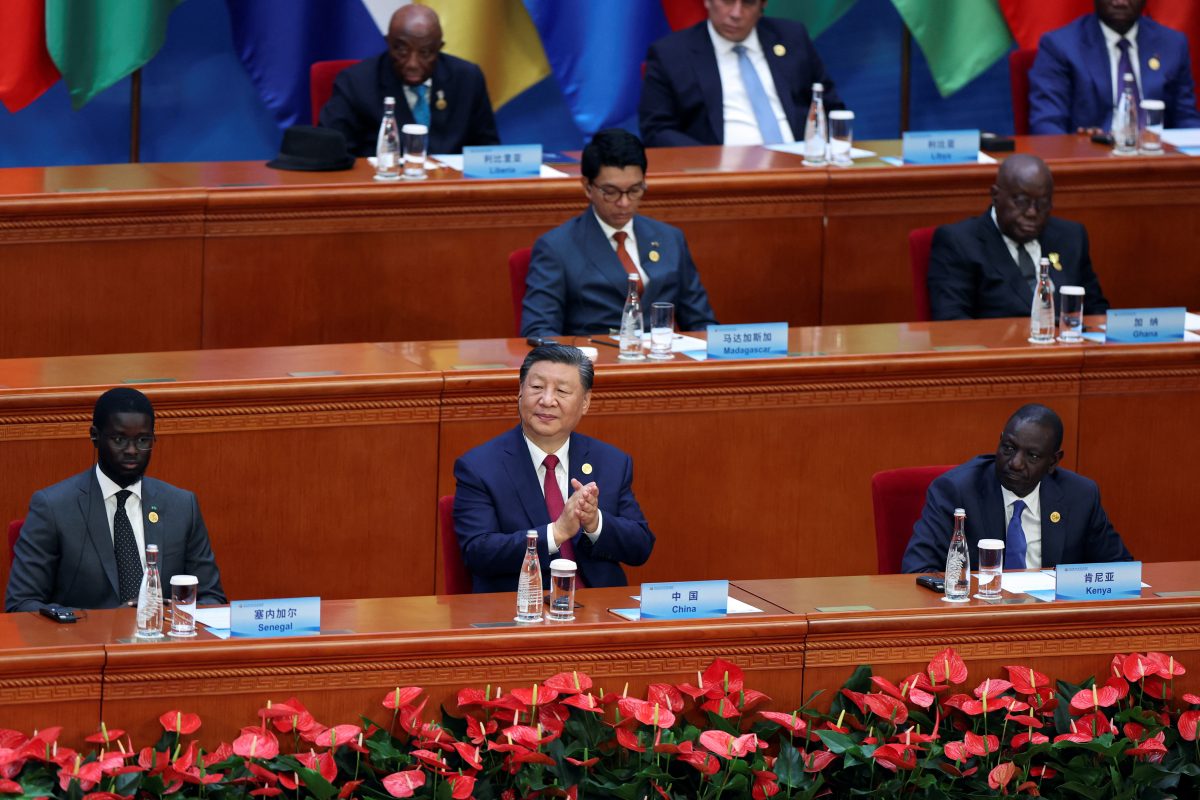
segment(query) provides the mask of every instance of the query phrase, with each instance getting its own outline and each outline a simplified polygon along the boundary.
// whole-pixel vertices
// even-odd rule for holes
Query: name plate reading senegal
[[[524,145],[469,146],[463,148],[464,162],[463,175],[467,178],[506,178],[539,177],[542,160],[542,146],[538,144]]]
[[[640,619],[676,619],[726,616],[728,604],[728,580],[723,580],[658,583],[641,583]]]
[[[273,637],[315,635],[320,634],[320,621],[321,603],[319,597],[294,598],[234,601],[230,605],[231,636],[236,637]]]
[[[1167,307],[1158,308],[1108,310],[1106,322],[1105,341],[1119,343],[1168,341],[1183,341],[1186,316],[1186,307]]]
[[[788,352],[788,326],[786,322],[728,325],[710,325],[707,329],[707,357],[711,359],[741,359],[786,357]]]
[[[1058,565],[1056,569],[1056,600],[1106,600],[1118,598],[1135,598],[1141,596],[1141,584],[1142,562],[1115,562],[1103,563]]]
[[[980,144],[980,130],[953,130],[946,131],[907,132],[903,133],[903,142],[902,157],[905,164],[927,165],[965,163],[977,163]]]

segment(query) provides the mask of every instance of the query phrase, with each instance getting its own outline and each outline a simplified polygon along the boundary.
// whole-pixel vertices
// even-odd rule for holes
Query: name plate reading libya
[[[463,173],[465,178],[508,178],[539,177],[542,160],[542,146],[538,144],[524,145],[469,146],[463,148],[464,164]]]
[[[256,638],[313,635],[320,634],[320,622],[321,604],[320,597],[293,598],[235,601],[230,604],[230,624],[232,637]]]
[[[727,616],[729,581],[725,580],[658,583],[641,583],[640,619],[677,619]]]
[[[1114,562],[1104,563],[1057,565],[1055,599],[1066,600],[1107,600],[1117,598],[1141,597],[1142,580],[1142,562]]]
[[[788,326],[786,322],[730,325],[710,325],[707,329],[707,357],[711,359],[746,359],[786,357],[788,352]]]
[[[1167,307],[1158,308],[1108,310],[1106,322],[1105,341],[1120,343],[1170,341],[1183,341],[1186,316],[1186,307]]]
[[[977,163],[980,144],[980,130],[952,130],[945,131],[907,132],[903,133],[903,142],[902,157],[905,164],[927,165],[965,163]]]

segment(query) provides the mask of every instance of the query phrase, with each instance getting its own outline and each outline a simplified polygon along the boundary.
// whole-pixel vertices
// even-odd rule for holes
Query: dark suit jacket
[[[939,320],[1029,316],[1033,298],[1032,290],[1010,253],[989,211],[983,215],[940,227],[935,232],[930,256],[927,279],[932,318]],[[1084,311],[1088,314],[1105,312],[1110,308],[1091,265],[1086,228],[1078,223],[1051,217],[1039,239],[1044,257],[1053,252],[1058,253],[1062,271],[1051,268],[1050,275],[1056,289],[1054,297],[1057,311],[1060,301],[1057,288],[1066,285],[1079,285],[1085,288]]]
[[[117,564],[103,496],[93,468],[34,494],[16,547],[5,600],[5,611],[35,611],[48,604],[87,609],[119,607]],[[142,477],[142,508],[145,543],[158,545],[160,570],[164,588],[175,574],[192,574],[198,578],[198,600],[202,605],[227,603],[203,519],[194,494],[149,477]],[[146,519],[152,509],[158,513],[157,523]]]
[[[1080,127],[1094,127],[1108,130],[1111,126],[1114,93],[1109,57],[1098,17],[1089,13],[1063,27],[1044,34],[1040,41],[1038,53],[1030,73],[1030,129],[1033,134],[1073,133]],[[1187,36],[1143,16],[1138,23],[1137,44],[1142,99],[1162,99],[1166,104],[1165,127],[1200,127],[1200,114],[1197,110]],[[1150,66],[1150,59],[1157,59],[1157,69]]]
[[[689,28],[675,32],[652,44],[648,51],[639,110],[639,126],[646,146],[687,146],[724,144],[723,92],[715,54],[706,21]],[[796,138],[802,139],[814,81],[824,84],[824,100],[826,109],[843,107],[803,24],[774,17],[762,17],[756,27],[786,117]],[[776,53],[776,46],[784,48],[783,56]]]
[[[579,335],[605,332],[619,328],[627,290],[627,273],[590,207],[582,214],[540,237],[534,245],[526,284],[521,325],[521,335]],[[642,268],[649,279],[642,299],[645,321],[648,325],[650,304],[660,301],[675,303],[676,327],[682,331],[702,330],[716,321],[682,231],[670,225],[635,215],[633,226]]]
[[[902,561],[902,572],[939,572],[944,570],[955,508],[964,508],[966,512],[966,530],[972,566],[978,564],[977,542],[984,538],[1006,539],[1005,510],[993,455],[982,455],[939,476],[930,486],[922,515],[916,523]],[[1097,485],[1091,480],[1061,468],[1057,468],[1044,477],[1040,485],[1042,567],[1051,568],[1060,564],[1126,561],[1132,558],[1103,510]],[[1050,520],[1054,511],[1060,515],[1057,523]]]
[[[465,563],[473,575],[474,592],[515,592],[524,556],[527,530],[539,530],[538,547],[544,587],[549,585],[549,560],[545,530],[551,519],[520,426],[465,453],[455,464],[456,493],[454,507],[455,530]],[[570,477],[585,484],[595,480],[600,490],[598,506],[602,513],[602,530],[595,543],[581,530],[573,540],[578,569],[588,586],[625,586],[627,581],[620,564],[641,565],[649,558],[655,540],[632,492],[632,459],[614,447],[584,435],[572,433],[569,448]],[[583,473],[584,464],[591,464],[591,474]]]
[[[500,142],[484,77],[479,67],[470,62],[442,53],[436,62],[428,101],[430,108],[430,131],[428,150],[429,154],[460,153],[464,146],[492,145]],[[415,122],[404,93],[404,83],[393,70],[390,57],[387,52],[343,70],[335,80],[331,98],[321,110],[319,125],[343,132],[352,153],[359,157],[376,155],[378,133],[382,121],[384,97],[395,97],[397,121],[399,125]],[[439,96],[447,102],[444,110],[436,107]]]

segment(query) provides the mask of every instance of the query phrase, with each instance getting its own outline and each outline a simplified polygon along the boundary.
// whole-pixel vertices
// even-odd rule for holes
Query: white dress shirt
[[[763,137],[743,82],[738,56],[733,47],[739,45],[745,46],[748,57],[755,69],[779,124],[783,142],[788,143],[796,140],[786,116],[756,30],[752,29],[748,37],[743,42],[733,42],[721,36],[710,21],[708,25],[708,31],[714,48],[722,89],[724,134],[723,141],[724,145],[751,145],[763,143]]]
[[[1034,276],[1036,281],[1042,252],[1039,240],[1034,239],[1022,245],[1001,232],[1002,238],[1015,265],[1019,265],[1019,259],[1018,248],[1023,246],[1032,259],[1035,269]],[[991,217],[998,230],[1000,230],[994,205],[991,210]],[[1054,287],[1053,277],[1051,276],[1052,291],[1057,291]]]
[[[411,113],[419,99],[414,86],[405,84],[404,89],[405,99]],[[426,103],[432,116],[434,100],[432,93],[432,78],[428,78],[423,84],[426,88]]]
[[[1042,565],[1042,543],[1040,505],[1040,482],[1025,498],[1020,498],[1005,487],[1001,487],[1005,510],[1005,533],[1012,518],[1015,503],[1018,499],[1023,500],[1026,506],[1021,515],[1021,523],[1026,539],[1026,555],[1025,568],[1030,569],[1040,569]]]
[[[117,507],[116,494],[124,488],[133,493],[126,498],[125,509],[133,530],[142,567],[145,568],[145,540],[140,492],[141,488],[141,479],[126,487],[120,487],[107,476],[97,465],[95,471],[104,498],[109,532],[115,546],[114,520]]]
[[[555,476],[564,503],[568,497],[569,481],[569,467],[568,456],[570,440],[568,439],[555,454],[559,460],[555,470]],[[536,474],[539,487],[545,496],[545,486],[546,468],[543,462],[548,454],[542,450],[525,435],[525,439]],[[560,551],[553,534],[554,519],[545,528],[548,552],[552,557]],[[602,512],[597,508],[597,526],[594,532],[583,531],[594,543],[601,534],[603,521]]]
[[[613,237],[615,233],[624,231],[627,235],[624,245],[626,251],[630,256],[641,278],[643,286],[643,295],[649,283],[649,279],[641,264],[636,239],[634,233],[632,220],[620,229],[615,228],[605,222],[593,209],[593,213],[615,254],[618,245]]]
[[[1135,23],[1123,37],[1102,22],[1100,26],[1106,45],[1106,49],[1109,55],[1111,84],[1113,88],[1113,105],[1115,109],[1120,97],[1121,77],[1118,73],[1121,54],[1119,43],[1122,38],[1127,39],[1131,45],[1129,51],[1135,81],[1139,89],[1139,97],[1144,98],[1144,94],[1141,89],[1140,68],[1136,35],[1138,31],[1139,24]]]

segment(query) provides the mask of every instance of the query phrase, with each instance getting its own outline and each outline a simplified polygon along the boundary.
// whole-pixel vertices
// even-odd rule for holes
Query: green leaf
[[[858,742],[849,734],[844,734],[840,732],[826,729],[822,729],[815,732],[830,751],[839,754],[858,747]]]
[[[302,779],[306,789],[318,800],[328,800],[338,794],[338,788],[325,779],[319,772],[301,766],[293,770]]]
[[[774,766],[774,770],[781,785],[794,788],[801,787],[806,779],[801,751],[785,741],[780,744],[779,754]]]

